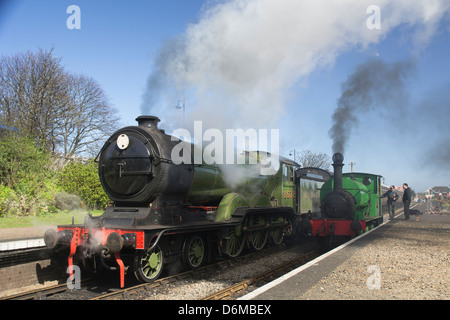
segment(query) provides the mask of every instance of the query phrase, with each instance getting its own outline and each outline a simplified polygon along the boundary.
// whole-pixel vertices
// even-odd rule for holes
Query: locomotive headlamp
[[[338,163],[342,163],[344,160],[344,156],[340,153],[335,153],[332,157],[333,162]]]
[[[129,137],[125,134],[121,134],[117,139],[117,145],[119,149],[124,150],[128,147],[129,143]]]

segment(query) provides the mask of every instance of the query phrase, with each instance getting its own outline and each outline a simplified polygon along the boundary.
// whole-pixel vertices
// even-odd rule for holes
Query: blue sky
[[[385,177],[385,183],[400,185],[407,181],[415,190],[422,191],[429,186],[450,184],[450,164],[443,159],[436,160],[439,150],[446,154],[450,153],[449,137],[450,109],[450,17],[447,6],[438,1],[429,3],[443,6],[445,12],[437,18],[431,32],[421,32],[427,25],[420,13],[434,8],[426,6],[416,12],[406,5],[398,9],[404,18],[397,18],[395,8],[388,12],[389,0],[380,0],[381,12],[381,30],[356,36],[346,22],[353,6],[318,15],[328,11],[315,4],[301,12],[315,21],[323,21],[324,32],[320,33],[321,24],[311,24],[315,29],[297,29],[302,35],[292,38],[302,42],[301,52],[311,50],[326,61],[317,63],[314,59],[294,61],[296,48],[287,47],[285,68],[296,67],[307,70],[291,74],[273,68],[277,78],[286,75],[292,79],[280,81],[282,98],[274,97],[274,103],[281,101],[279,107],[273,109],[277,116],[268,114],[275,121],[269,126],[280,129],[280,152],[287,157],[293,148],[298,152],[306,149],[331,154],[331,141],[328,131],[332,124],[331,118],[341,94],[341,86],[358,65],[372,59],[381,59],[385,62],[414,61],[414,68],[405,86],[407,99],[401,107],[373,109],[358,116],[358,125],[353,130],[345,151],[345,162],[355,161],[357,171],[379,173]],[[149,76],[155,71],[155,62],[164,46],[173,38],[186,36],[189,41],[194,41],[197,35],[217,37],[222,44],[229,40],[225,36],[236,37],[242,51],[248,50],[265,58],[271,55],[270,49],[253,49],[252,45],[259,46],[258,39],[250,38],[254,24],[266,21],[254,16],[265,11],[267,5],[252,11],[242,7],[228,5],[234,1],[164,0],[103,1],[24,0],[20,1],[0,1],[0,55],[10,55],[20,52],[54,48],[54,54],[60,58],[67,71],[91,76],[99,83],[118,112],[124,125],[135,125],[134,119],[140,115]],[[180,126],[181,113],[172,106],[180,97],[163,98],[157,102],[164,105],[151,108],[169,131]],[[183,75],[189,91],[184,91],[188,120],[195,120],[197,107],[202,101],[192,93],[209,86]],[[81,30],[69,30],[65,24],[70,15],[65,10],[73,3],[81,8]],[[344,37],[355,37],[355,41],[345,40],[331,45],[333,39],[323,40],[323,46],[313,47],[333,30],[335,38],[340,38],[339,26]],[[256,104],[270,97],[262,95],[253,101],[250,96],[232,96],[228,99],[244,98]],[[241,33],[231,34],[234,26],[243,29]],[[213,51],[203,59],[207,64],[209,57],[216,57]],[[210,39],[209,48],[217,48],[217,43]],[[272,39],[267,29],[260,27],[268,35],[263,40]],[[278,20],[268,17],[271,24],[278,25]],[[426,41],[418,42],[419,36],[426,34]],[[414,8],[415,3],[421,4],[421,0],[416,0],[409,4]],[[365,21],[367,15],[362,11],[360,20]],[[266,12],[277,14],[278,7]],[[234,88],[232,83],[227,82],[224,87]],[[259,84],[255,84],[250,90],[257,90]],[[374,32],[381,32],[373,40]],[[257,91],[252,91],[252,96],[258,96]],[[217,116],[222,118],[222,113],[217,110]],[[249,19],[245,25],[240,19]],[[209,117],[216,113],[212,108]],[[202,70],[201,77],[209,71]],[[212,77],[213,81],[224,79]],[[270,73],[267,77],[270,85]]]
[[[183,31],[187,23],[194,22],[203,1],[63,1],[59,0],[35,1],[20,0],[9,3],[7,14],[1,16],[0,27],[0,54],[8,55],[29,50],[35,52],[38,48],[49,49],[53,47],[55,55],[62,58],[62,63],[68,71],[87,75],[98,81],[116,108],[120,110],[121,116],[125,124],[135,124],[134,120],[140,113],[139,107],[142,93],[151,67],[152,59],[162,42]],[[81,30],[69,30],[66,26],[66,21],[70,15],[66,13],[67,7],[73,4],[79,5],[81,12]]]

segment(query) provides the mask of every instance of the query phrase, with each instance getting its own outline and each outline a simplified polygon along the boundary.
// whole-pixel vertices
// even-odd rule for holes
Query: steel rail
[[[119,290],[96,297],[89,300],[110,300],[127,299],[142,290],[145,291],[149,291],[154,288],[164,285],[191,278],[195,276],[206,274],[212,270],[215,270],[220,267],[226,265],[230,266],[234,263],[238,262],[242,259],[246,259],[251,258],[252,255],[256,256],[268,251],[271,248],[267,248],[259,251],[254,252],[231,259],[229,259],[205,266],[197,269],[186,271],[182,273],[177,274],[159,279],[158,279],[151,283],[145,283]]]
[[[52,286],[36,289],[4,297],[0,297],[0,300],[39,300],[44,299],[48,296],[56,294],[70,290],[65,282],[64,284],[60,284]],[[81,285],[85,286],[93,282],[93,279],[92,278],[81,280]]]

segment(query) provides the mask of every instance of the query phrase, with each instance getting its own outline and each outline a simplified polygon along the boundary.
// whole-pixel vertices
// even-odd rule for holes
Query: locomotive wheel
[[[256,215],[254,216],[250,216],[248,225],[250,229],[255,228],[259,229],[251,231],[250,230],[248,239],[249,239],[250,248],[256,251],[258,251],[264,248],[267,242],[268,237],[269,233],[267,228],[266,230],[266,218],[261,215]]]
[[[261,230],[250,232],[249,238],[249,242],[252,249],[257,251],[262,249],[266,246],[269,233],[267,229],[263,229],[265,230]]]
[[[281,245],[284,239],[284,232],[283,228],[277,228],[273,230],[272,229],[271,236],[272,240],[275,245]]]
[[[225,253],[228,257],[233,258],[238,256],[242,251],[244,247],[246,240],[246,238],[242,231],[242,226],[240,225],[235,228],[230,230],[229,230],[227,239],[225,241]]]
[[[137,279],[142,282],[152,282],[157,279],[160,275],[163,269],[164,260],[162,251],[158,245],[153,250],[149,251],[143,251],[139,253],[135,256],[134,263],[134,272]]]
[[[185,240],[183,247],[183,262],[185,266],[191,269],[197,268],[203,263],[205,256],[205,244],[203,238],[199,235],[193,235]]]

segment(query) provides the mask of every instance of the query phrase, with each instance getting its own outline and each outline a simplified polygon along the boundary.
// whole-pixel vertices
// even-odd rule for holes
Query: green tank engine
[[[380,197],[381,191],[381,176],[375,174],[363,173],[342,173],[343,161],[343,154],[337,153],[333,155],[334,176],[322,186],[320,194],[321,204],[321,216],[311,220],[312,228],[312,234],[316,236],[351,236],[356,235],[381,223],[383,219],[382,216],[382,206]]]

